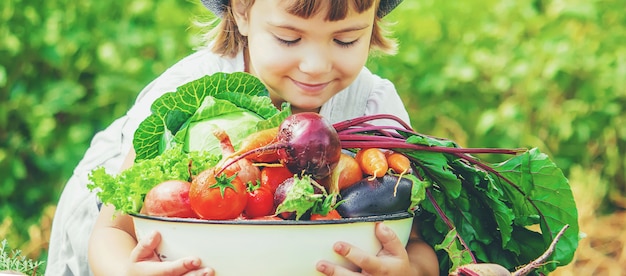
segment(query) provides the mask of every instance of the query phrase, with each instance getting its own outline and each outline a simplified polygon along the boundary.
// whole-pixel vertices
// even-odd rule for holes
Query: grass
[[[38,269],[43,266],[44,261],[39,261],[33,260],[23,255],[21,251],[17,249],[9,249],[8,243],[6,239],[3,239],[0,245],[0,273],[4,272],[9,273],[21,273],[25,275],[43,275],[44,273],[43,269]]]

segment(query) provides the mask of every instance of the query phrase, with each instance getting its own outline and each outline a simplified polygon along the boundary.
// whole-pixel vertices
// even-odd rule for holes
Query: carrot
[[[384,153],[380,149],[376,148],[365,148],[358,151],[355,157],[355,159],[358,163],[364,173],[370,175],[374,178],[379,177],[385,175],[389,167]]]
[[[246,159],[244,159],[236,162],[232,169],[233,171],[237,172],[237,176],[245,183],[251,182],[254,183],[261,178],[261,172],[259,168],[253,165],[251,161]],[[213,132],[214,136],[218,139],[222,153],[223,158],[219,162],[215,167],[220,167],[224,164],[230,161],[228,156],[232,156],[234,152],[234,148],[230,139],[227,133],[223,129],[217,128]]]
[[[345,153],[341,153],[339,161],[329,176],[324,178],[320,180],[320,184],[326,188],[329,193],[337,193],[342,190],[360,181],[363,177],[363,173],[360,166],[354,157]]]
[[[239,155],[242,153],[266,146],[277,141],[278,127],[271,128],[262,130],[252,133],[242,140],[239,150],[232,155]],[[249,161],[260,163],[272,163],[278,161],[277,150],[269,150],[253,154],[246,157]]]
[[[386,151],[385,154],[389,167],[395,172],[400,174],[410,173],[412,169],[411,166],[410,160],[404,155],[400,153],[392,151]]]

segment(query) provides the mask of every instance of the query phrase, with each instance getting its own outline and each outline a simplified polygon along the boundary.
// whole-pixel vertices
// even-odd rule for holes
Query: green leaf
[[[519,186],[513,186],[507,185],[503,186],[514,201],[513,210],[516,216],[529,219],[520,220],[524,225],[534,217],[538,216],[545,250],[564,225],[569,224],[570,228],[566,231],[561,240],[557,243],[555,251],[550,259],[560,264],[565,264],[570,262],[578,245],[579,237],[578,215],[576,205],[567,179],[556,165],[549,159],[547,155],[534,148],[499,165],[495,169],[507,178],[518,180]],[[546,272],[554,270],[557,264],[549,263],[541,269]],[[525,191],[522,195],[518,190]]]
[[[191,116],[174,136],[174,143],[167,143],[169,138],[165,136],[164,145],[182,144],[185,151],[207,151],[214,154],[219,155],[221,152],[218,139],[212,134],[217,128],[222,129],[228,134],[235,147],[239,144],[235,142],[241,140],[251,133],[257,130],[257,124],[264,119],[255,114],[241,108],[229,101],[225,100],[217,99],[211,96],[207,96],[195,113]]]
[[[241,128],[232,139],[234,143],[245,134],[266,128],[276,126],[291,113],[289,108],[279,110],[273,106],[265,87],[257,78],[249,74],[241,72],[234,73],[218,73],[200,78],[180,86],[176,91],[166,93],[154,101],[151,107],[152,114],[141,123],[135,133],[133,143],[136,153],[136,161],[153,158],[174,145],[183,142],[186,150],[203,149],[203,146],[196,147],[186,144],[185,137],[196,137],[192,129],[203,129],[194,127],[194,123],[209,120],[222,115],[233,113],[236,107],[239,113],[244,112],[258,116],[257,124],[253,127]],[[231,121],[229,125],[232,130],[239,124]],[[204,130],[203,134],[207,134],[211,130]],[[185,134],[178,134],[184,130]]]
[[[452,229],[458,231],[458,238],[467,244],[479,262],[495,262],[511,270],[540,256],[547,248],[561,228],[566,224],[571,226],[557,245],[556,249],[549,262],[537,271],[544,273],[552,272],[557,266],[569,263],[573,257],[578,244],[578,236],[577,209],[567,180],[562,173],[550,159],[536,149],[532,149],[498,164],[484,163],[474,157],[460,159],[462,155],[444,154],[449,157],[448,168],[438,167],[455,175],[463,184],[458,196],[436,182],[442,179],[432,178],[435,183],[430,190],[431,200],[421,205],[428,214],[420,214],[423,236],[432,244],[439,241]],[[432,166],[423,166],[423,177],[437,174]],[[457,266],[455,256],[439,256],[445,262],[450,258],[450,266]],[[531,231],[531,226],[541,231]],[[416,152],[412,156],[422,155]]]
[[[324,200],[322,194],[315,194],[315,192],[311,181],[313,181],[309,175],[304,175],[300,177],[295,174],[293,186],[286,194],[286,198],[282,203],[278,205],[275,213],[278,214],[285,212],[296,212],[296,220],[299,220],[301,216],[316,205]]]
[[[512,224],[515,217],[509,206],[505,201],[502,201],[503,195],[503,191],[493,183],[493,178],[485,171],[478,169],[458,160],[454,160],[451,165],[463,181],[464,186],[469,187],[468,191],[472,197],[478,200],[493,212],[493,219],[497,225],[497,229],[501,237],[503,248],[510,241],[512,230]]]
[[[434,183],[440,188],[446,191],[451,197],[455,198],[460,195],[462,187],[461,182],[451,169],[448,163],[448,157],[443,153],[427,151],[410,151],[405,153],[412,158],[413,158],[418,167],[418,171],[421,171],[424,178],[428,179]]]
[[[458,267],[473,261],[470,253],[460,245],[457,239],[457,233],[456,229],[451,229],[446,235],[444,239],[441,243],[435,245],[434,248],[436,250],[445,250],[448,254],[449,258],[452,263],[451,271],[456,270]]]
[[[191,174],[196,175],[202,171],[214,166],[219,160],[218,156],[212,155],[205,152],[193,152],[187,153],[182,151],[181,146],[165,150],[161,155],[154,158],[139,161],[135,163],[129,168],[116,175],[110,174],[102,167],[94,169],[89,175],[89,183],[87,187],[93,191],[97,191],[97,195],[103,203],[115,206],[116,210],[126,213],[137,213],[142,208],[144,197],[150,189],[158,184],[167,180],[183,180],[188,181],[190,177],[189,172],[189,165],[191,161]]]
[[[414,213],[415,209],[417,209],[418,205],[423,202],[426,198],[426,190],[430,187],[432,183],[428,181],[418,179],[415,175],[411,174],[398,174],[398,177],[402,177],[408,179],[412,181],[411,192],[411,203],[407,210],[410,213]]]

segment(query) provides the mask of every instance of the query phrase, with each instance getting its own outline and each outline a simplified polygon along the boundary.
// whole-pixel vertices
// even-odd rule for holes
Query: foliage
[[[126,111],[140,90],[159,74],[188,53],[197,40],[191,39],[198,34],[188,29],[192,21],[203,9],[199,3],[177,0],[117,2],[56,0],[41,2],[10,0],[0,2],[0,132],[0,204],[1,223],[12,225],[7,235],[16,248],[29,247],[29,226],[38,224],[44,206],[55,204],[66,181],[88,146],[92,136]]]
[[[126,214],[139,213],[143,204],[144,198],[149,191],[158,184],[168,180],[182,180],[189,181],[193,175],[197,175],[201,172],[215,165],[219,160],[218,156],[204,152],[184,152],[180,144],[164,151],[162,154],[150,159],[145,159],[137,162],[131,167],[116,175],[111,175],[107,173],[104,167],[97,168],[90,173],[89,177],[90,183],[86,186],[91,190],[96,190],[99,197],[104,204],[110,204],[116,207],[116,210]]]
[[[577,210],[567,179],[549,158],[534,148],[524,153],[513,157],[499,164],[485,164],[479,167],[489,172],[487,174],[462,162],[442,160],[436,163],[447,162],[450,176],[447,181],[439,181],[442,185],[430,194],[433,205],[423,204],[425,212],[420,215],[421,229],[424,239],[430,244],[436,244],[443,241],[442,234],[450,235],[450,231],[457,233],[461,244],[468,245],[478,262],[495,262],[512,271],[521,265],[527,264],[541,255],[555,238],[560,229],[566,225],[572,226],[556,245],[556,249],[549,262],[540,268],[538,272],[545,273],[553,271],[557,265],[564,265],[571,261],[578,245],[579,231]],[[453,255],[463,259],[464,255],[448,248],[449,257],[439,250],[440,267],[445,271],[450,268],[455,269]],[[541,231],[535,231],[527,228],[540,226]],[[445,219],[439,219],[433,214],[445,215]],[[435,164],[436,158],[427,158]],[[432,167],[442,167],[440,163]]]
[[[21,251],[16,249],[12,250],[8,247],[8,243],[5,238],[0,244],[0,273],[7,271],[23,273],[27,275],[43,275],[45,270],[39,269],[42,267],[43,261],[39,261],[33,260],[22,255]]]
[[[389,18],[397,23],[392,27],[400,41],[401,51],[394,57],[377,58],[369,63],[372,69],[391,80],[400,92],[411,115],[413,125],[422,132],[452,139],[467,147],[537,147],[554,158],[567,175],[572,167],[579,166],[602,170],[602,176],[612,183],[614,197],[622,198],[626,192],[625,154],[626,142],[626,55],[626,19],[621,13],[622,2],[614,0],[605,1],[485,0],[471,0],[459,2],[426,1],[403,1],[402,8],[391,13]]]
[[[387,18],[398,23],[391,26],[401,43],[398,55],[373,58],[369,63],[371,70],[394,82],[410,112],[413,126],[420,132],[449,138],[467,147],[536,147],[553,158],[568,176],[573,168],[599,172],[600,183],[606,183],[605,207],[626,206],[620,199],[626,194],[626,151],[626,17],[622,16],[623,1],[539,0],[470,0],[459,2],[421,0],[404,2]],[[0,210],[2,225],[10,218],[12,222],[7,235],[11,244],[18,248],[27,246],[31,226],[46,227],[38,224],[44,207],[55,204],[63,186],[87,147],[92,136],[126,111],[142,88],[177,60],[189,54],[198,43],[191,20],[208,14],[198,1],[144,0],[121,2],[52,0],[41,2],[34,1],[0,0],[0,151]]]
[[[214,154],[221,154],[217,139],[211,139],[216,126],[227,132],[234,146],[238,146],[240,141],[251,133],[263,129],[278,126],[290,113],[290,108],[285,108],[280,112],[273,104],[267,95],[267,90],[259,79],[247,73],[236,72],[231,74],[221,73],[203,77],[180,86],[173,92],[166,93],[154,101],[151,108],[152,114],[141,123],[135,133],[133,143],[137,156],[135,161],[155,157],[173,144],[182,144],[185,151],[199,150],[208,151]]]

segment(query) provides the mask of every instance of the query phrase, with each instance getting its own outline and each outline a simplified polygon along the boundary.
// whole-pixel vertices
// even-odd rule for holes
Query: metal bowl
[[[413,216],[404,212],[393,214],[334,220],[311,221],[307,220],[209,220],[157,217],[138,214],[132,214],[138,239],[155,230],[161,233],[162,241],[157,251],[162,260],[167,261],[189,256],[197,256],[201,258],[204,265],[212,267],[218,276],[263,275],[321,275],[314,269],[317,262],[324,259],[351,269],[355,269],[354,265],[333,251],[332,247],[335,242],[342,241],[352,244],[374,255],[382,248],[374,233],[375,223],[382,221],[395,232],[404,244],[408,242]]]

